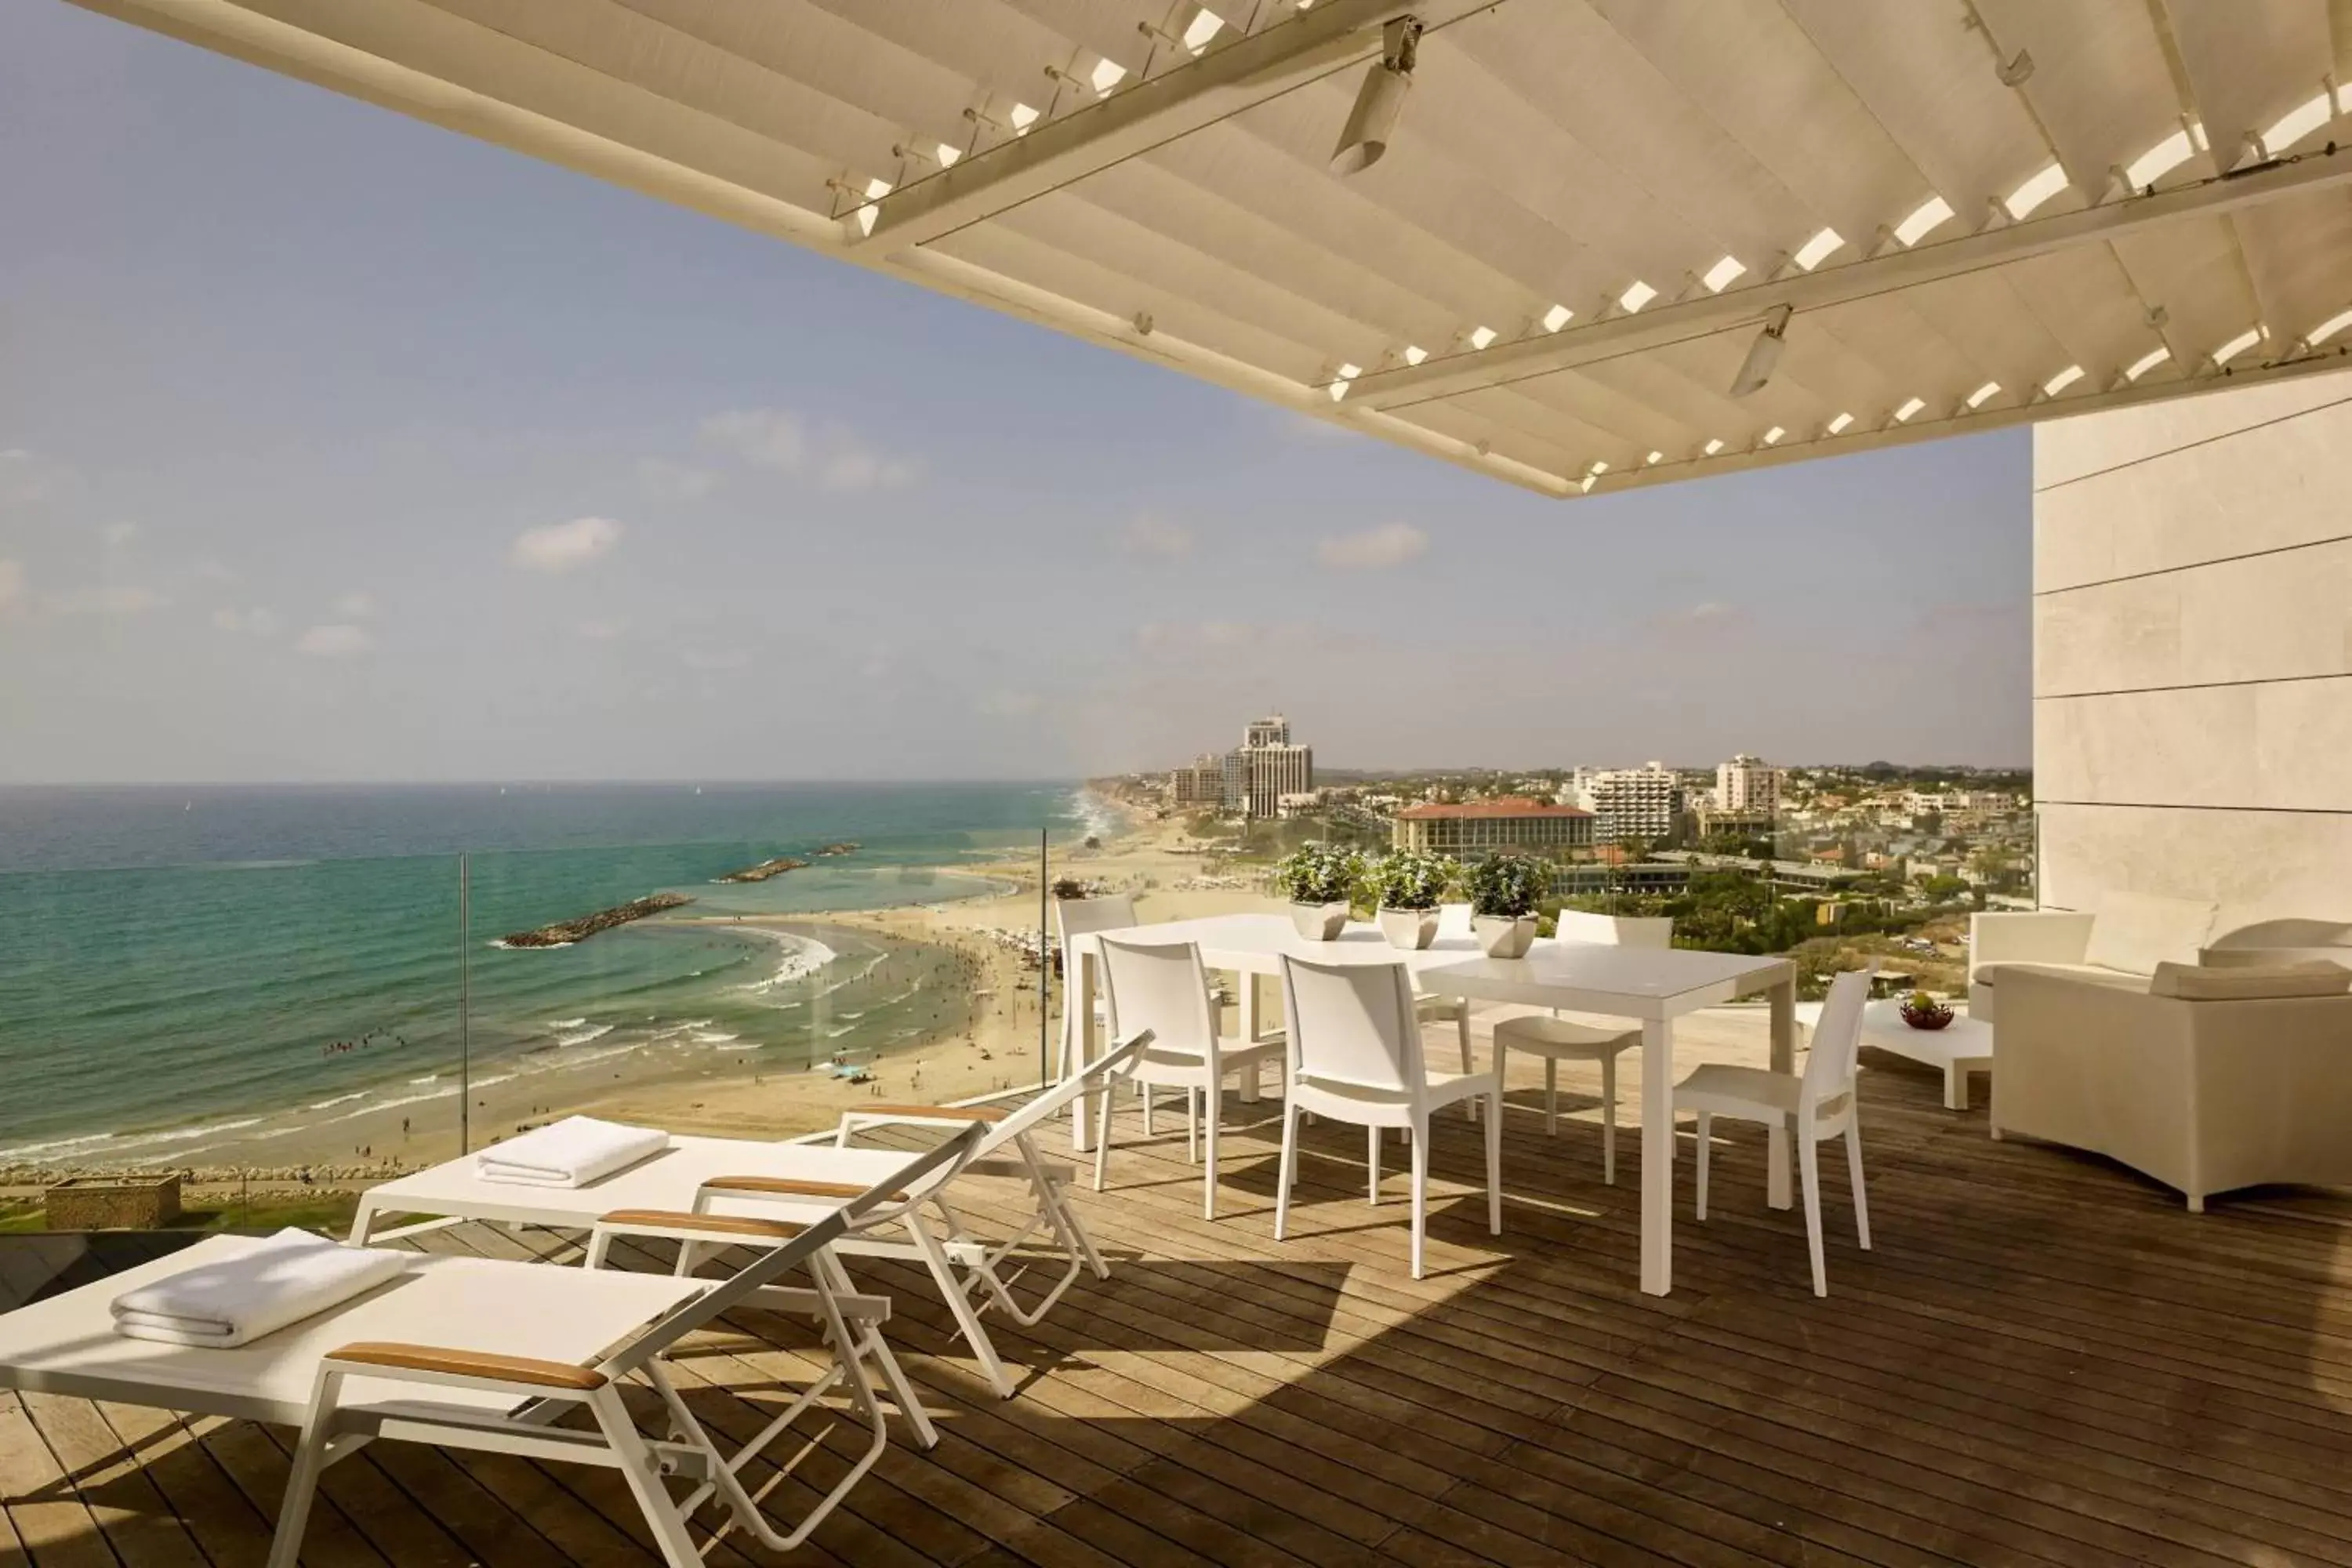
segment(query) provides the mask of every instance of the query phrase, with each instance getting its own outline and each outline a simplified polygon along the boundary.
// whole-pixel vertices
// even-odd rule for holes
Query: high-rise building
[[[1171,772],[1167,791],[1171,805],[1213,805],[1255,818],[1277,816],[1284,798],[1308,795],[1315,790],[1311,747],[1291,742],[1288,721],[1279,713],[1255,720],[1245,727],[1244,744],[1226,753],[1202,753],[1191,764]]]
[[[1657,841],[1673,837],[1681,807],[1681,785],[1676,774],[1654,760],[1639,769],[1607,770],[1578,768],[1571,785],[1579,806],[1592,815],[1594,842],[1617,843],[1636,839]]]
[[[1778,811],[1782,772],[1751,754],[1741,753],[1717,766],[1714,805],[1725,813],[1760,813],[1768,817]]]

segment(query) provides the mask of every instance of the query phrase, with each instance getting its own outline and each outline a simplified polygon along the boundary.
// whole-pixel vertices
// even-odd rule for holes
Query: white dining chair
[[[1493,1029],[1495,1071],[1498,1083],[1507,1083],[1507,1058],[1513,1050],[1542,1057],[1545,1068],[1545,1129],[1547,1136],[1557,1136],[1558,1069],[1560,1060],[1594,1061],[1601,1065],[1604,1184],[1614,1184],[1617,1097],[1617,1058],[1624,1051],[1640,1047],[1643,1037],[1641,1026],[1591,1025],[1539,1014],[1502,1020]]]
[[[1097,937],[1110,1015],[1129,1033],[1150,1029],[1154,1040],[1118,1077],[1138,1086],[1143,1095],[1148,1134],[1154,1090],[1163,1087],[1186,1090],[1188,1159],[1201,1163],[1205,1143],[1203,1217],[1214,1219],[1223,1090],[1227,1079],[1241,1074],[1254,1079],[1263,1063],[1281,1059],[1282,1041],[1247,1042],[1221,1038],[1197,944],[1145,942],[1103,935]],[[1111,1137],[1111,1118],[1106,1113],[1097,1146],[1096,1189],[1100,1191]]]
[[[1369,1201],[1379,1203],[1381,1138],[1386,1127],[1409,1129],[1411,1151],[1411,1262],[1413,1278],[1423,1278],[1431,1113],[1457,1100],[1482,1098],[1486,1101],[1486,1146],[1489,1229],[1501,1234],[1499,1085],[1495,1074],[1434,1070],[1426,1065],[1409,973],[1404,964],[1327,964],[1283,956],[1283,988],[1288,1065],[1275,1235],[1283,1240],[1296,1171],[1299,1116],[1311,1112],[1367,1128]]]
[[[1696,1218],[1706,1220],[1712,1121],[1717,1115],[1790,1127],[1793,1134],[1803,1199],[1814,1294],[1827,1296],[1817,1153],[1817,1144],[1841,1135],[1845,1138],[1851,1186],[1860,1248],[1871,1247],[1859,1135],[1856,1062],[1864,1013],[1876,963],[1864,969],[1842,973],[1832,982],[1801,1075],[1727,1064],[1702,1065],[1673,1089],[1674,1111],[1696,1111],[1697,1142]]]
[[[1454,1026],[1462,1071],[1468,1073],[1475,1070],[1470,1024],[1470,1004],[1466,998],[1440,996],[1416,989],[1413,997],[1416,1019],[1423,1024],[1450,1024]],[[1471,921],[1472,906],[1466,903],[1440,904],[1436,941],[1455,938],[1467,941],[1474,935]],[[1475,1121],[1478,1101],[1474,1097],[1465,1102],[1466,1114]]]
[[[1058,1078],[1067,1078],[1078,1066],[1079,1019],[1074,1004],[1079,963],[1073,939],[1103,931],[1132,928],[1139,923],[1134,898],[1125,895],[1110,895],[1097,898],[1056,900],[1055,903],[1057,944],[1060,952],[1065,992]],[[1095,1004],[1097,1024],[1105,1038],[1116,1034],[1103,994],[1098,992]]]

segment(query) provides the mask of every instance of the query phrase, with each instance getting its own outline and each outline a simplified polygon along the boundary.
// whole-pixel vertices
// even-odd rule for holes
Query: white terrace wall
[[[2034,437],[2034,757],[2042,820],[2041,900],[2051,907],[2093,910],[2110,889],[2215,900],[2223,905],[2219,930],[2281,915],[2352,920],[2352,372],[2039,426]]]

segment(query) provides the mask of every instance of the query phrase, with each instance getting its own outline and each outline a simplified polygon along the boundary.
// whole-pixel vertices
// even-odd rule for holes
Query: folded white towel
[[[477,1155],[478,1173],[487,1182],[575,1189],[635,1164],[669,1148],[668,1133],[574,1115],[495,1146]]]
[[[406,1254],[350,1247],[289,1227],[237,1258],[188,1268],[119,1296],[110,1303],[116,1332],[126,1337],[173,1344],[221,1348],[236,1347],[336,1306],[375,1287],[403,1271]]]

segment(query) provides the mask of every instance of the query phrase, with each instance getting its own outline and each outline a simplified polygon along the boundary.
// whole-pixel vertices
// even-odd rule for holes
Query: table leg
[[[1241,1037],[1245,1044],[1255,1045],[1261,1038],[1262,1022],[1258,974],[1246,971],[1236,971],[1234,976],[1237,991],[1238,1019]],[[1244,1074],[1240,1095],[1244,1102],[1254,1103],[1260,1100],[1263,1085],[1263,1062],[1254,1065]]]
[[[1671,1025],[1667,1020],[1647,1020],[1643,1026],[1642,1198],[1641,1208],[1641,1289],[1647,1294],[1666,1295],[1672,1288],[1672,1235],[1675,1142],[1673,1111],[1673,1070]]]
[[[1947,1066],[1945,1075],[1945,1105],[1948,1110],[1965,1112],[1968,1102],[1967,1069],[1957,1061]]]
[[[1774,1072],[1788,1073],[1794,1071],[1795,987],[1793,973],[1788,981],[1771,987],[1768,994],[1770,1032],[1769,1066]],[[1790,1131],[1784,1123],[1774,1122],[1768,1131],[1768,1207],[1786,1210],[1791,1206]]]
[[[1097,956],[1091,946],[1080,945],[1073,952],[1075,973],[1069,976],[1065,1006],[1076,1015],[1077,1059],[1070,1070],[1081,1071],[1097,1058],[1102,1046],[1097,1031],[1095,1005],[1097,983]],[[1072,1152],[1084,1153],[1093,1148],[1092,1115],[1096,1096],[1080,1093],[1072,1105]],[[1112,1109],[1111,1095],[1101,1096],[1104,1117],[1108,1118]]]

